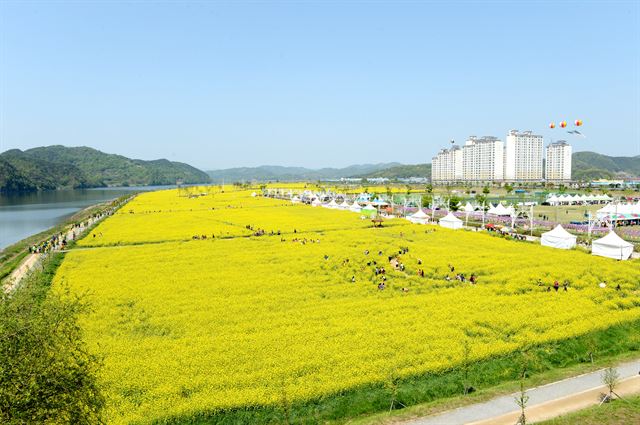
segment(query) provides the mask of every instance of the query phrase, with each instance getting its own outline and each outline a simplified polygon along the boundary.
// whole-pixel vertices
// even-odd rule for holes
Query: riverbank
[[[0,282],[10,279],[20,278],[30,270],[38,263],[37,253],[30,252],[30,247],[37,246],[54,235],[60,235],[64,233],[68,238],[70,243],[74,242],[72,236],[68,233],[70,228],[78,228],[83,222],[87,222],[92,217],[99,215],[105,210],[124,204],[130,197],[135,195],[123,196],[114,199],[89,206],[79,211],[63,222],[46,230],[30,236],[15,243],[0,251]],[[12,276],[18,270],[20,276]],[[82,231],[87,230],[82,225]],[[88,228],[93,226],[86,226]]]

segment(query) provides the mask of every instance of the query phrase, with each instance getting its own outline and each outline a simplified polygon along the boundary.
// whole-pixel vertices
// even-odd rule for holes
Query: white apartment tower
[[[572,147],[565,141],[562,140],[557,142],[549,144],[546,149],[545,177],[546,181],[553,182],[562,182],[571,180],[572,156]]]
[[[530,131],[519,132],[518,130],[511,130],[507,136],[504,151],[504,180],[509,181],[541,181],[543,178],[543,137],[539,135],[535,135]]]
[[[454,145],[449,149],[441,149],[436,156],[432,158],[432,182],[454,182],[462,180],[462,149],[458,146]]]
[[[478,138],[474,136],[470,136],[463,149],[462,158],[462,176],[464,181],[475,181],[479,182],[488,181],[499,181],[503,180],[504,164],[504,143],[496,137],[488,136]]]

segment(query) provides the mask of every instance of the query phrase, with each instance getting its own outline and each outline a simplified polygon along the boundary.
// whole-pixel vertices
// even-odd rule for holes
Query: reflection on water
[[[24,238],[47,229],[63,221],[78,211],[91,205],[137,191],[146,191],[169,187],[150,186],[145,187],[110,188],[67,190],[38,192],[18,194],[0,195],[0,248],[4,248]]]

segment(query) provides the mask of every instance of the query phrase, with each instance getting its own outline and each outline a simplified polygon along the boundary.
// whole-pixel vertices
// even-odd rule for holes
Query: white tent
[[[417,212],[407,217],[408,220],[414,223],[420,223],[425,224],[426,221],[429,217],[423,210],[419,208]]]
[[[256,192],[252,192],[251,196],[254,197],[258,196],[257,195],[257,193]]]
[[[463,224],[462,220],[461,220],[456,217],[450,212],[447,215],[439,220],[439,226],[444,227],[452,229],[458,229],[462,228]]]
[[[499,216],[508,216],[512,215],[513,212],[511,207],[509,208],[504,207],[501,203],[494,208],[493,212],[488,213],[493,214]]]
[[[473,212],[475,210],[473,206],[468,202],[467,202],[464,207],[463,210],[465,212]]]
[[[350,207],[349,210],[353,212],[360,212],[362,208],[360,206],[356,200],[355,199],[353,203]]]
[[[294,196],[291,198],[291,202],[294,203],[298,203],[300,202],[300,198],[296,196]]]
[[[559,201],[557,196],[553,195],[552,195],[545,200],[551,205],[556,205]]]
[[[332,209],[336,209],[338,208],[338,204],[336,203],[334,199],[332,199],[328,204],[324,205],[324,207]]]
[[[607,236],[592,242],[592,254],[595,255],[621,260],[625,260],[630,257],[634,249],[632,244],[625,241],[618,236],[615,232],[611,231]]]
[[[339,208],[344,209],[349,209],[350,205],[346,199],[346,197],[340,205],[339,203]]]
[[[559,224],[552,230],[541,235],[541,245],[561,249],[573,249],[576,245],[576,237],[568,232]]]
[[[315,198],[311,203],[312,208],[313,207],[316,207],[322,205],[322,202],[317,198]]]
[[[370,203],[363,208],[362,208],[360,212],[365,215],[369,216],[373,216],[377,211],[377,209]]]

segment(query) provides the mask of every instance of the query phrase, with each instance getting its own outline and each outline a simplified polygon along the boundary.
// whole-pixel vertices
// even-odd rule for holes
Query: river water
[[[168,188],[173,186],[149,186],[145,187],[127,187],[49,191],[4,195],[0,195],[0,250],[22,239],[45,230],[63,221],[78,211],[91,205],[116,198],[137,191],[145,191]]]

